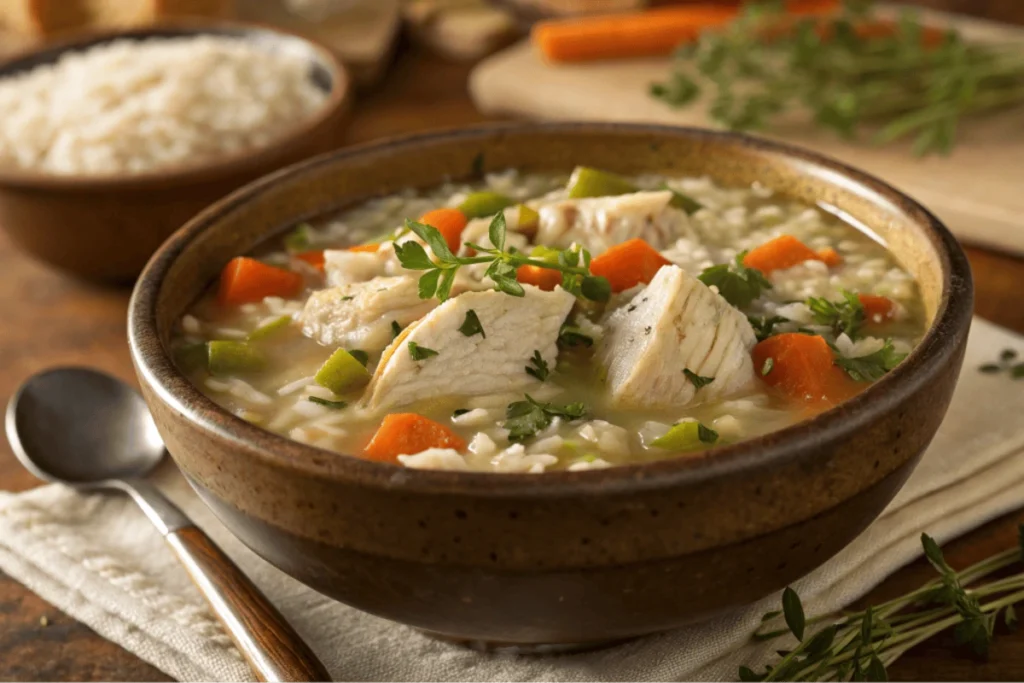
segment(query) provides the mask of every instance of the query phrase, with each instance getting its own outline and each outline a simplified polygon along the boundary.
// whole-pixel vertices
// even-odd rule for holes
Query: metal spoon
[[[321,663],[271,603],[241,571],[184,513],[143,478],[163,459],[164,446],[141,395],[117,379],[97,371],[83,368],[52,369],[29,378],[12,397],[6,415],[6,432],[15,454],[27,469],[41,479],[83,489],[119,489],[129,494],[163,535],[260,680],[267,681],[327,681],[331,678]]]

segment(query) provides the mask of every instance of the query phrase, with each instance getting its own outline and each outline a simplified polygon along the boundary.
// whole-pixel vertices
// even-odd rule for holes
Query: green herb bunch
[[[984,579],[1022,562],[1023,543],[958,572],[948,566],[937,543],[925,533],[921,539],[926,558],[940,576],[913,592],[863,611],[851,612],[837,619],[833,614],[807,619],[799,597],[793,589],[787,588],[782,595],[782,610],[764,615],[761,626],[754,634],[755,640],[769,640],[791,636],[799,642],[793,649],[778,652],[779,657],[759,673],[745,667],[740,667],[739,676],[742,681],[887,681],[886,668],[912,647],[948,629],[953,629],[955,641],[981,656],[986,654],[998,621],[1011,629],[1018,623],[1014,605],[1024,600],[1024,572],[980,583]],[[779,617],[784,620],[786,628],[775,627]],[[1018,532],[1024,538],[1024,525]]]
[[[817,124],[854,139],[865,125],[875,128],[874,140],[881,144],[912,137],[914,154],[947,153],[953,148],[961,118],[1024,102],[1024,51],[1019,44],[971,44],[953,30],[941,32],[925,26],[909,12],[890,25],[874,16],[870,9],[872,3],[846,1],[842,14],[830,19],[816,18],[791,19],[780,0],[750,3],[741,18],[722,31],[708,32],[677,50],[677,61],[667,81],[651,85],[651,95],[677,108],[695,102],[705,85],[710,92],[709,113],[714,120],[733,130],[765,130],[794,110],[809,112]]]
[[[393,244],[396,254],[403,268],[425,271],[419,281],[419,296],[424,299],[436,297],[443,302],[449,297],[457,272],[462,266],[480,263],[489,263],[486,274],[495,284],[495,289],[517,297],[525,296],[525,290],[516,278],[517,268],[526,265],[559,271],[563,276],[562,287],[571,293],[595,301],[606,301],[612,292],[607,278],[590,274],[590,253],[584,249],[555,250],[558,256],[553,260],[539,260],[521,252],[505,249],[506,235],[506,222],[503,212],[498,212],[489,225],[489,239],[494,246],[490,248],[470,243],[465,244],[477,252],[477,256],[457,256],[451,250],[442,234],[434,227],[410,220],[405,220],[405,226],[424,241],[431,248],[435,261],[431,259],[421,244],[414,241]]]

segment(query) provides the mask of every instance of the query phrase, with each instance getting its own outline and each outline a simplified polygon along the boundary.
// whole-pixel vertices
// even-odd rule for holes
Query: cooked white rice
[[[199,36],[141,41],[121,40],[63,55],[59,61],[0,82],[0,165],[51,173],[98,175],[142,172],[203,161],[267,145],[292,124],[310,116],[324,101],[327,95],[308,78],[308,60],[302,55],[259,48],[247,41],[228,37]]]

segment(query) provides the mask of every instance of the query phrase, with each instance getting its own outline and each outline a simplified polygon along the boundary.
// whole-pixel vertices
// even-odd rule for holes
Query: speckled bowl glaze
[[[203,23],[183,21],[161,26],[90,34],[15,57],[0,65],[0,79],[16,76],[39,66],[56,62],[62,55],[120,39],[140,40],[208,35],[238,38],[272,50],[285,50],[307,56],[311,79],[329,93],[323,105],[308,118],[294,123],[269,145],[228,155],[212,161],[177,166],[136,175],[85,176],[49,174],[20,169],[0,168],[0,225],[20,249],[51,266],[86,280],[115,283],[132,281],[163,241],[202,209],[236,189],[276,169],[337,147],[351,98],[348,74],[332,52],[302,37],[266,27],[229,22]]]
[[[961,364],[972,311],[972,285],[968,262],[953,237],[927,210],[877,179],[806,151],[744,136],[683,128],[600,124],[513,124],[444,132],[349,149],[302,163],[251,184],[205,211],[171,238],[149,262],[134,292],[129,314],[129,339],[141,386],[169,450],[200,495],[244,542],[281,570],[329,596],[375,614],[455,639],[495,644],[592,644],[669,629],[763,597],[822,564],[870,524],[902,485],[943,419]],[[368,197],[469,176],[480,168],[569,169],[579,163],[627,173],[650,172],[710,176],[723,184],[741,186],[757,181],[788,197],[833,206],[874,229],[920,282],[931,327],[921,343],[901,366],[851,401],[797,426],[694,457],[595,471],[518,475],[411,470],[305,446],[239,420],[202,395],[173,365],[167,349],[172,326],[230,259],[298,221]]]

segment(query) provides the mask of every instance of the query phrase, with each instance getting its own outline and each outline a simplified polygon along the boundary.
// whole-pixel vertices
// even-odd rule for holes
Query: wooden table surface
[[[5,403],[19,382],[32,373],[54,365],[83,364],[98,367],[134,383],[125,337],[125,314],[129,291],[93,287],[72,281],[20,256],[0,235],[0,308],[3,312],[3,328],[0,334],[0,402]],[[52,607],[11,579],[0,573],[0,680],[169,680],[165,675]],[[465,89],[468,66],[443,62],[404,45],[385,80],[373,92],[361,94],[348,131],[349,144],[438,127],[458,126],[488,120],[474,109]],[[914,649],[890,669],[891,678],[903,680],[1024,680],[1024,628],[1019,633],[997,637],[987,662],[977,662],[953,648],[950,637],[941,637]],[[1024,333],[1024,307],[1020,306],[1019,289],[1024,277],[1024,260],[984,250],[968,248],[976,280],[978,315]],[[1024,509],[989,524],[948,545],[947,557],[953,566],[963,566],[1015,544],[1017,521],[1024,521]],[[1024,24],[1024,3],[1020,0],[918,0],[918,4],[972,13]],[[865,604],[894,596],[911,589],[933,576],[930,569],[920,560],[898,572],[863,599]],[[38,483],[16,463],[5,440],[0,445],[0,490],[26,490]]]

